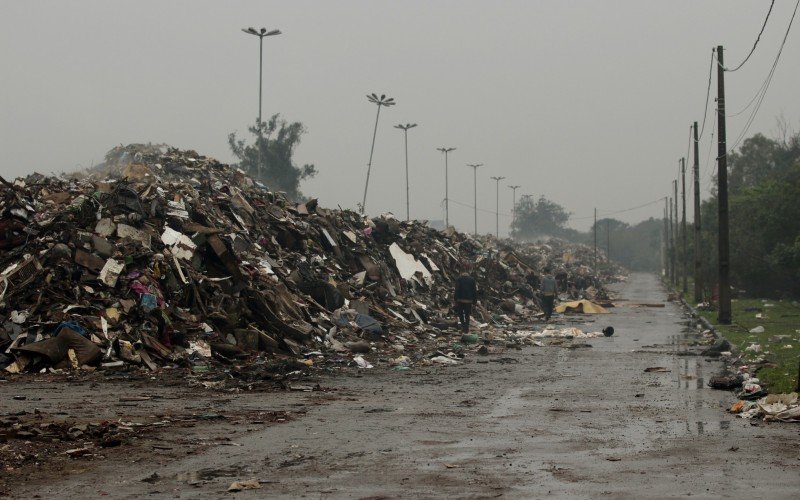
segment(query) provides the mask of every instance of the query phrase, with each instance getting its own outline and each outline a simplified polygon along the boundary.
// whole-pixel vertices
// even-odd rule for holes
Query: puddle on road
[[[202,469],[198,471],[193,471],[180,473],[175,476],[176,480],[188,483],[189,484],[196,484],[223,477],[238,477],[244,469],[236,467],[228,467],[226,468],[214,468]]]
[[[673,382],[677,388],[694,390],[705,389],[705,384],[704,365],[703,358],[695,356],[696,357],[684,357],[676,358],[674,364],[674,370],[675,374]]]

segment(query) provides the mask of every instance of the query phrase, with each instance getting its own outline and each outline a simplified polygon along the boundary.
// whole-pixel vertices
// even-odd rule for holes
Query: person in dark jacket
[[[458,314],[460,324],[463,332],[468,334],[469,330],[470,319],[472,307],[477,301],[477,287],[475,279],[468,273],[468,269],[465,269],[455,281],[455,290],[454,297],[456,313]]]
[[[557,298],[558,292],[558,287],[556,279],[553,276],[550,269],[545,269],[545,275],[541,281],[541,287],[540,289],[543,307],[545,315],[545,321],[549,321],[553,312],[555,299]]]

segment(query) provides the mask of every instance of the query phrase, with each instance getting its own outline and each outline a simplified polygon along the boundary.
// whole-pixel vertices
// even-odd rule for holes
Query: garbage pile
[[[756,401],[748,400],[739,400],[731,407],[730,412],[735,414],[744,419],[761,418],[765,421],[796,422],[800,422],[800,404],[797,393],[793,392],[788,394],[770,394],[760,398]]]
[[[452,282],[466,264],[478,282],[480,298],[473,320],[474,329],[498,338],[529,327],[541,316],[537,292],[542,269],[553,268],[567,299],[609,300],[601,278],[592,274],[590,248],[551,239],[547,244],[519,244],[429,228],[425,222],[396,220],[391,214],[369,219],[353,211],[324,209],[313,199],[298,204],[237,169],[199,154],[158,145],[133,145],[112,149],[105,163],[83,176],[47,177],[36,174],[10,182],[0,178],[0,369],[13,373],[71,369],[158,369],[163,366],[183,367],[200,374],[220,366],[247,365],[268,374],[287,374],[319,365],[369,367],[380,361],[402,369],[415,364],[448,363],[464,356],[445,335],[455,325],[452,312]]]

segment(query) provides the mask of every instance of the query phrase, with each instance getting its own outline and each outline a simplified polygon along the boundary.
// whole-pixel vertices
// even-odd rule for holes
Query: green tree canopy
[[[511,225],[511,236],[516,239],[529,240],[551,236],[563,236],[567,230],[565,225],[571,215],[560,205],[547,199],[543,196],[536,200],[531,195],[523,195],[515,207],[516,216]]]
[[[317,172],[313,164],[306,164],[301,167],[294,165],[293,156],[295,147],[300,143],[301,137],[306,131],[301,122],[289,123],[280,118],[280,114],[275,114],[266,122],[248,128],[255,137],[254,144],[246,144],[245,139],[238,139],[235,133],[229,134],[228,141],[232,152],[239,160],[239,166],[255,179],[262,181],[273,191],[284,191],[292,199],[302,199],[302,194],[299,188],[301,181],[313,177]]]

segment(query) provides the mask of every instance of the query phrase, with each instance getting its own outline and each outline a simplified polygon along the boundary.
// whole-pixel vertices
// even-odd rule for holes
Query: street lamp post
[[[406,196],[407,215],[406,220],[410,220],[410,212],[409,189],[409,182],[408,159],[408,148],[407,133],[409,129],[417,126],[417,123],[411,124],[408,123],[404,125],[402,124],[395,125],[395,129],[396,128],[403,130],[404,134],[405,152]]]
[[[516,190],[522,186],[518,185],[509,185],[508,187],[513,190],[512,191],[512,223],[516,222],[517,211],[516,202]]]
[[[262,115],[262,86],[263,64],[263,41],[264,37],[278,35],[282,34],[280,30],[274,30],[268,31],[263,27],[258,30],[254,28],[250,27],[242,30],[244,32],[259,37],[260,46],[259,55],[259,101],[258,124],[258,130],[261,131]]]
[[[499,181],[506,178],[503,176],[493,176],[490,178],[496,181],[496,238],[500,239],[499,238]]]
[[[389,107],[396,104],[391,96],[388,99],[384,93],[380,96],[374,93],[367,95],[367,99],[371,102],[377,105],[377,110],[376,119],[373,136],[368,165],[368,169],[366,177],[365,188],[361,208],[362,216],[365,212],[365,206],[369,180],[373,156],[375,142],[380,111],[382,106]]]
[[[436,149],[445,154],[445,227],[448,228],[449,226],[449,206],[448,183],[448,153],[457,149],[454,147],[442,147]]]
[[[474,177],[474,233],[477,237],[478,232],[477,229],[477,178],[476,176],[477,168],[483,166],[482,162],[479,164],[466,164],[473,169]]]

